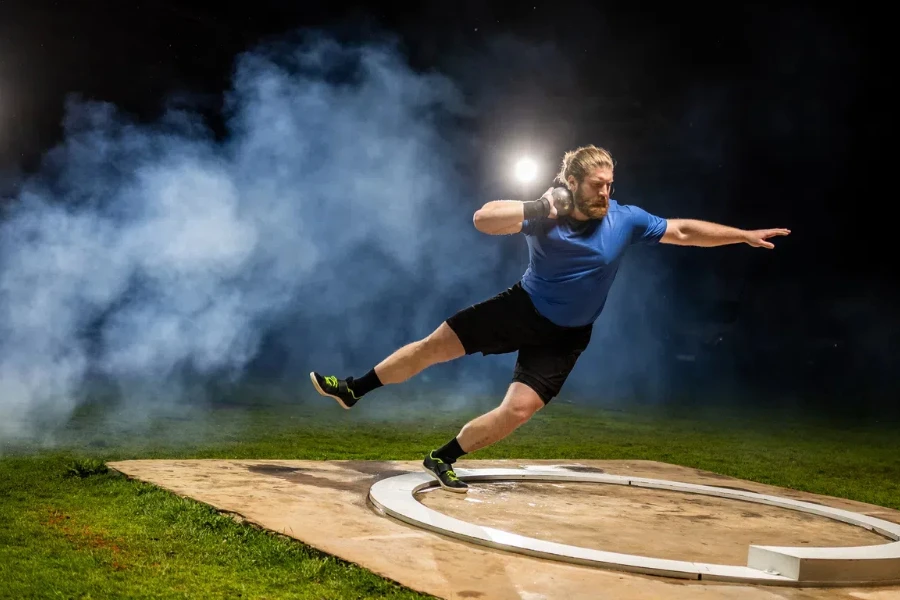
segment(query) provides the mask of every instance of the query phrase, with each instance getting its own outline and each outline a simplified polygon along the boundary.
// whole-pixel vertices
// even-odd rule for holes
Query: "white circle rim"
[[[567,470],[566,466],[542,466],[515,469],[457,469],[456,474],[465,482],[514,481],[593,483],[621,485],[685,492],[769,505],[817,515],[868,529],[886,537],[894,542],[866,546],[844,547],[797,547],[749,546],[747,566],[740,566],[665,559],[612,552],[546,541],[469,523],[428,508],[415,498],[416,493],[439,484],[429,472],[414,472],[384,479],[371,485],[368,499],[384,514],[412,525],[484,546],[559,561],[673,578],[778,585],[833,586],[900,583],[900,524],[819,504],[741,490],[673,481]]]

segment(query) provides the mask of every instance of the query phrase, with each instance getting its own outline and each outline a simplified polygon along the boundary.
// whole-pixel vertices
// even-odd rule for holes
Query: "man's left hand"
[[[746,243],[754,247],[761,247],[769,249],[774,249],[774,244],[766,240],[778,236],[785,236],[790,234],[790,229],[777,228],[775,229],[768,229],[747,231]]]

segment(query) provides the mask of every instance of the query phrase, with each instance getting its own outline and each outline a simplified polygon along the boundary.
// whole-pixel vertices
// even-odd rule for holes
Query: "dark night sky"
[[[505,90],[504,106],[516,112],[518,122],[503,121],[496,106],[480,115],[478,124],[498,136],[557,122],[566,110],[578,106],[577,136],[552,140],[560,149],[590,141],[614,148],[621,166],[643,176],[666,177],[669,172],[692,172],[702,180],[707,164],[673,152],[667,129],[689,119],[684,98],[696,95],[699,121],[704,117],[703,97],[727,107],[708,127],[726,127],[725,134],[698,133],[699,154],[725,143],[730,149],[727,167],[737,170],[739,182],[726,197],[715,197],[716,213],[755,226],[789,226],[796,234],[786,243],[792,257],[825,275],[842,256],[852,261],[856,276],[882,278],[889,263],[889,237],[876,234],[872,212],[887,163],[879,148],[888,121],[883,29],[877,22],[841,10],[792,5],[780,8],[694,8],[680,4],[563,2],[518,4],[514,9],[483,2],[428,2],[409,7],[262,0],[229,8],[193,2],[140,2],[131,7],[115,2],[3,2],[0,8],[0,163],[6,170],[29,166],[58,139],[65,95],[74,93],[110,102],[149,119],[158,115],[167,94],[191,91],[214,112],[228,83],[235,56],[264,38],[304,27],[327,27],[352,37],[358,31],[387,30],[398,33],[415,67],[452,70],[461,57],[474,57],[498,36],[511,35],[527,43],[553,43],[575,76],[567,86],[552,68],[516,66],[496,84]],[[681,192],[692,183],[672,180]]]
[[[748,228],[789,227],[793,235],[776,240],[776,251],[731,263],[734,255],[670,250],[684,273],[707,269],[743,288],[758,288],[768,311],[767,331],[788,327],[787,337],[844,336],[854,326],[882,328],[877,348],[897,354],[898,295],[892,245],[890,142],[888,25],[873,11],[815,7],[811,4],[710,8],[710,4],[618,2],[491,3],[474,1],[410,3],[400,9],[377,3],[289,2],[266,0],[238,4],[185,2],[14,2],[0,0],[0,173],[35,169],[41,155],[57,142],[67,94],[111,102],[149,122],[158,117],[167,98],[177,93],[203,107],[215,127],[222,92],[229,87],[235,57],[264,39],[308,27],[322,27],[348,40],[388,30],[398,36],[413,67],[449,73],[475,101],[477,111],[465,126],[481,161],[480,189],[495,190],[498,179],[492,152],[508,139],[530,139],[557,160],[562,151],[587,142],[610,147],[616,156],[619,196],[640,188],[647,196],[630,200],[665,216],[702,218]],[[841,323],[828,316],[840,301],[853,307]],[[498,61],[496,47],[512,40],[520,50]],[[859,377],[862,371],[850,369],[845,377]],[[472,199],[472,207],[492,198]]]

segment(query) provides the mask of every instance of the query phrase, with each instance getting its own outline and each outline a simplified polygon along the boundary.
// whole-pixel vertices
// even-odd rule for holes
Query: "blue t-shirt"
[[[540,313],[556,324],[569,327],[586,325],[595,321],[603,309],[611,286],[625,252],[631,244],[657,244],[666,231],[667,221],[636,206],[621,205],[611,198],[607,215],[603,219],[581,222],[566,218],[523,222],[522,232],[526,237],[529,249],[529,265],[522,278],[522,284]]]

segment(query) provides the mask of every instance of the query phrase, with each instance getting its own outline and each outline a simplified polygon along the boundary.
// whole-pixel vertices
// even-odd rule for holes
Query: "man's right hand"
[[[550,213],[548,214],[548,218],[557,219],[558,215],[558,212],[555,206],[554,201],[552,194],[554,188],[550,187],[540,198],[547,198],[550,204]]]

